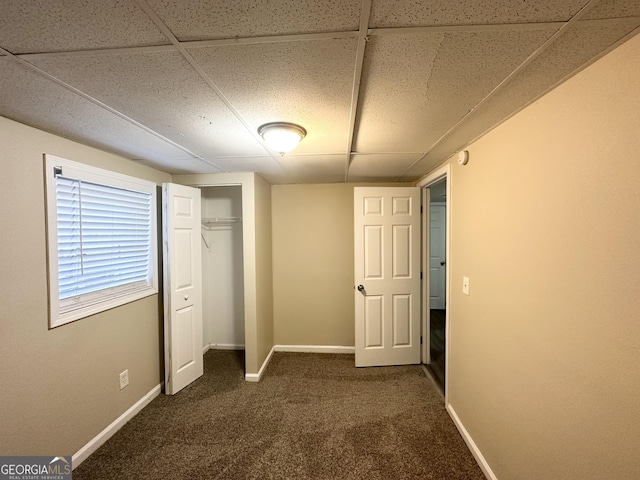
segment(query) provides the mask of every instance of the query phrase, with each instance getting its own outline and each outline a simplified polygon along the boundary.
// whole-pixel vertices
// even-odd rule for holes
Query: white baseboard
[[[257,374],[247,373],[245,375],[245,381],[252,382],[258,382],[261,378],[272,357],[276,347],[272,347],[272,348],[263,363]]]
[[[466,429],[452,406],[449,403],[446,408],[453,421],[476,460],[487,479],[492,480],[497,480],[497,478],[479,449]]]
[[[205,345],[202,350],[202,354],[204,355],[205,354],[212,348],[210,344],[209,345]]]
[[[291,352],[314,353],[334,353],[355,354],[355,347],[347,346],[330,346],[308,345],[276,345],[274,348],[276,352]]]
[[[74,469],[78,466],[100,447],[131,419],[136,415],[155,398],[161,393],[161,384],[157,384],[151,391],[146,394],[131,407],[79,450],[72,457],[72,468]]]
[[[245,350],[245,345],[243,344],[211,344],[210,347],[211,349],[224,350]]]

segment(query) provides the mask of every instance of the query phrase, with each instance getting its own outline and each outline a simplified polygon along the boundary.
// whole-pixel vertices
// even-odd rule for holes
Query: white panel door
[[[446,269],[446,204],[430,204],[430,248],[429,261],[430,275],[429,279],[430,283],[430,309],[446,309],[445,303]]]
[[[163,241],[164,263],[164,313],[165,349],[165,394],[173,395],[198,378],[203,375],[203,363],[202,274],[200,236],[201,222],[201,210],[200,189],[165,182],[163,186]]]
[[[355,295],[355,318],[356,366],[373,366],[415,364],[420,363],[420,195],[418,187],[354,187]]]

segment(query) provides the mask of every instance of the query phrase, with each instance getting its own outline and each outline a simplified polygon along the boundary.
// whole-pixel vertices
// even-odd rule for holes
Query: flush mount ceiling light
[[[270,148],[282,154],[286,153],[294,149],[297,145],[307,134],[306,130],[302,127],[293,123],[283,122],[273,122],[262,125],[258,128],[258,132],[262,137]]]

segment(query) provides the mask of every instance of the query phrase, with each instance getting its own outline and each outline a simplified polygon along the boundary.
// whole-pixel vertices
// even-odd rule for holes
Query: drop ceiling
[[[414,180],[640,30],[640,0],[430,0],[233,0],[66,0],[3,0],[0,9],[0,115],[111,152],[171,173],[257,172],[273,184]],[[270,150],[256,132],[260,125],[276,121],[295,122],[309,131],[296,150],[283,156]]]

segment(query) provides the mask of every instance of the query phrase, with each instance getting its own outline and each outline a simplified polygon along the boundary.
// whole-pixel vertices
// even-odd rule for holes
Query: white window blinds
[[[128,190],[56,176],[59,292],[59,299],[63,300],[85,294],[118,287],[135,288],[141,284],[148,286],[151,280],[151,194]]]
[[[156,185],[151,182],[46,155],[47,220],[49,280],[50,326],[54,327],[139,299],[157,292],[156,253]]]

